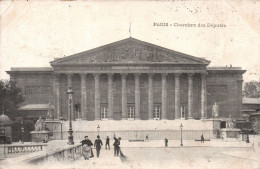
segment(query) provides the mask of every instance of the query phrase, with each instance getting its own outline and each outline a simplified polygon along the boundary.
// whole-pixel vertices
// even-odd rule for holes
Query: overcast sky
[[[260,1],[205,1],[155,1],[151,2],[145,1],[138,2],[134,1],[108,1],[91,2],[89,1],[30,1],[0,1],[1,13],[0,78],[10,78],[5,72],[12,67],[29,67],[50,66],[49,62],[58,57],[62,57],[91,49],[106,44],[121,40],[129,37],[129,29],[131,21],[131,37],[144,41],[198,57],[204,57],[212,62],[209,66],[225,66],[231,64],[242,68],[248,70],[244,77],[247,82],[249,79],[260,80],[259,74],[260,68]],[[206,24],[205,28],[193,27],[178,27],[174,26],[175,23],[184,24],[189,23],[198,25],[199,23]],[[207,27],[207,23],[227,25],[225,27],[219,28]],[[161,22],[173,25],[166,27],[160,26],[154,26],[154,23],[162,23]]]

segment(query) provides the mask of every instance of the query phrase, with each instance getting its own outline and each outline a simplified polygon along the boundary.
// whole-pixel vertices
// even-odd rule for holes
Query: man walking
[[[204,143],[204,137],[202,133],[201,138],[201,143]]]
[[[165,138],[165,147],[168,147],[168,140],[169,139]]]
[[[106,146],[105,144],[107,150],[107,146],[110,151],[110,139],[107,135],[106,142]]]
[[[96,140],[95,141],[94,147],[96,147],[96,150],[97,158],[99,158],[100,151],[101,149],[102,144],[103,146],[102,140],[101,140],[99,135],[98,135]]]

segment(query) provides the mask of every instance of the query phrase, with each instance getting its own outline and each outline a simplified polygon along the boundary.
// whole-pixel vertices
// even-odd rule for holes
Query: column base
[[[95,118],[95,121],[100,121],[102,119],[98,118]]]
[[[208,119],[205,117],[201,117],[201,121],[202,120]]]
[[[124,118],[126,117],[122,118],[120,119],[122,120],[128,120],[128,118]]]
[[[148,120],[154,120],[154,118],[148,118]]]
[[[186,118],[189,120],[193,120],[195,118],[191,117]]]

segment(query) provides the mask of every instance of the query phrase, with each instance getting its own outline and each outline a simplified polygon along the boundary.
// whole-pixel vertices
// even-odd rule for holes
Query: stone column
[[[127,89],[126,82],[127,74],[123,73],[122,75],[121,73],[122,85],[122,120],[126,120],[128,118],[127,109],[127,91],[126,87]]]
[[[68,89],[70,86],[73,90],[72,86],[73,88],[72,84],[72,80],[73,74],[72,73],[68,73],[67,75],[68,81]],[[72,99],[71,106],[71,119],[74,120],[75,120],[74,113],[74,104]],[[68,103],[68,118],[70,115],[70,107]]]
[[[207,117],[207,111],[205,106],[206,100],[206,81],[205,77],[206,79],[206,74],[204,73],[202,74],[201,75],[201,119],[206,119]]]
[[[148,119],[151,120],[153,119],[153,75],[155,74],[148,74],[148,87],[149,85],[148,89],[149,87],[148,92],[148,115],[149,115]]]
[[[188,119],[193,119],[192,110],[193,112],[193,75],[195,74],[189,73],[188,76]]]
[[[162,79],[162,117],[161,115],[162,119],[167,119],[167,73],[163,73],[162,75],[161,73]]]
[[[113,119],[113,74],[109,73],[111,74],[108,74],[108,117],[109,119]]]
[[[95,84],[95,120],[101,120],[100,109],[100,90],[99,92],[100,88],[99,86],[100,80],[100,74],[94,74]]]
[[[180,119],[180,112],[181,114],[180,109],[180,75],[181,74],[177,73],[173,75],[175,75],[175,119]]]
[[[237,99],[238,99],[237,105],[238,113],[241,114],[242,114],[242,87],[243,81],[242,77],[240,77],[242,78],[237,81],[238,85],[238,95]]]
[[[80,74],[81,80],[81,119],[86,119],[87,115],[87,107],[86,105],[87,101],[87,97],[86,82],[86,78],[87,74]]]
[[[138,120],[140,119],[140,75],[141,74],[137,73],[135,75],[135,119]]]
[[[54,82],[55,98],[55,113],[54,118],[60,119],[61,115],[61,108],[60,93],[60,74],[54,74]]]

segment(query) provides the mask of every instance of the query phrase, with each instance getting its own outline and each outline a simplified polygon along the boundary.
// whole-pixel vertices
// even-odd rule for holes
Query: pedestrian
[[[202,133],[201,138],[201,143],[204,143],[204,137]]]
[[[114,145],[113,143],[114,149],[114,156],[118,156],[119,154],[120,145],[119,147],[120,143],[121,138],[119,136],[118,140],[114,135]]]
[[[106,148],[107,150],[107,146],[110,151],[110,139],[107,135],[106,142]]]
[[[85,136],[85,139],[81,141],[82,147],[83,147],[82,149],[82,153],[85,159],[86,160],[90,160],[88,159],[94,157],[93,152],[91,146],[94,144],[91,142],[92,141],[88,139],[88,136]]]
[[[165,147],[168,147],[168,140],[169,139],[165,138]]]
[[[146,136],[146,142],[150,141],[149,140],[148,133]]]
[[[99,135],[98,134],[96,141],[95,139],[94,147],[96,147],[96,150],[97,158],[99,158],[101,147],[103,145],[102,140],[101,140]]]

